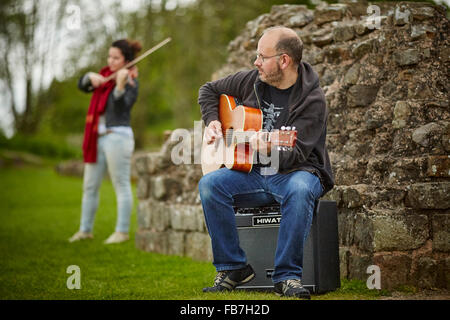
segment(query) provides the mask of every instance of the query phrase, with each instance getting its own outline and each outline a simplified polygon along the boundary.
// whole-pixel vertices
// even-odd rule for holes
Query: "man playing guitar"
[[[256,69],[249,71],[242,71],[219,80],[207,83],[200,88],[198,101],[201,107],[203,121],[207,127],[204,138],[206,144],[215,144],[227,134],[223,129],[219,108],[219,100],[222,94],[238,98],[243,105],[262,110],[262,131],[250,136],[248,145],[258,153],[269,155],[274,151],[274,145],[267,138],[267,132],[286,127],[296,127],[299,135],[292,149],[278,152],[278,170],[271,174],[263,173],[271,164],[256,164],[247,172],[222,168],[206,173],[199,182],[199,189],[206,222],[212,243],[213,263],[217,271],[213,286],[202,289],[206,292],[214,292],[233,289],[237,286],[248,282],[254,277],[254,271],[247,262],[245,252],[240,248],[233,206],[251,207],[267,205],[274,202],[279,202],[282,215],[272,277],[276,293],[283,296],[291,296],[310,299],[309,291],[302,286],[303,247],[311,226],[315,202],[320,197],[333,188],[334,180],[326,145],[326,134],[327,112],[325,97],[319,83],[318,75],[308,63],[301,61],[303,46],[302,42],[294,30],[283,27],[274,27],[266,30],[259,40],[254,64]]]

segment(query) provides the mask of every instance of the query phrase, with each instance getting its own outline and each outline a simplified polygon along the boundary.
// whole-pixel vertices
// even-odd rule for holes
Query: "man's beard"
[[[275,86],[279,84],[283,79],[283,74],[281,69],[279,65],[277,63],[277,67],[276,70],[270,73],[263,73],[265,79],[262,79],[260,74],[260,80],[272,86]]]

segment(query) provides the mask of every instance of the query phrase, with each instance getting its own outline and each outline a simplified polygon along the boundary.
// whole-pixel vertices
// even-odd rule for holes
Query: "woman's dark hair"
[[[138,41],[126,39],[122,39],[120,40],[114,41],[111,46],[120,49],[122,54],[124,57],[126,61],[132,61],[135,57],[138,52],[142,49],[142,44]]]

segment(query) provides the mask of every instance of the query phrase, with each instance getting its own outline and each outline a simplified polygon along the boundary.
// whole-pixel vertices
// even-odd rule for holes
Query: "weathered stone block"
[[[371,132],[364,129],[356,129],[358,130],[350,131],[349,138],[344,145],[343,150],[347,155],[353,158],[360,158],[365,154],[369,154],[371,149],[372,136]]]
[[[445,287],[445,288],[450,289],[450,257],[446,257],[448,258],[445,258],[442,264],[443,265],[442,267],[444,276],[444,280],[443,283]]]
[[[402,128],[406,126],[411,113],[411,109],[409,105],[406,101],[397,101],[395,105],[393,113],[394,115],[394,119],[392,123],[393,128]]]
[[[441,48],[439,52],[439,57],[443,62],[447,62],[450,61],[450,47],[443,47],[445,48]]]
[[[344,83],[353,85],[357,83],[359,75],[359,73],[361,65],[359,64],[355,64],[350,67],[350,68],[346,73],[344,77]]]
[[[204,215],[203,209],[201,205],[199,205],[197,210],[195,210],[196,215],[197,231],[203,232],[207,233],[208,232]],[[200,204],[200,201],[199,202]]]
[[[354,238],[355,228],[356,214],[348,209],[342,209],[340,208],[338,212],[338,226],[339,242],[341,246],[346,246],[351,247],[354,243]]]
[[[151,152],[146,155],[147,172],[150,174],[153,174],[160,170],[167,168],[171,164],[170,159],[170,157],[168,161],[167,160],[161,152]]]
[[[373,185],[373,183],[377,184],[381,184],[388,178],[389,174],[389,168],[393,165],[394,160],[384,157],[371,157],[368,162],[366,168],[365,175],[369,180]]]
[[[340,207],[342,195],[342,187],[340,186],[336,186],[331,190],[324,196],[320,199],[327,200],[336,201],[336,205],[339,207]]]
[[[140,174],[138,178],[136,189],[136,195],[138,199],[147,199],[149,196],[150,192],[150,183],[149,178],[147,174]]]
[[[375,99],[377,95],[379,89],[377,86],[361,85],[353,85],[348,91],[347,101],[349,107],[365,107],[370,105]]]
[[[365,121],[367,129],[371,130],[379,128],[386,124],[389,113],[386,112],[384,107],[380,104],[376,104],[370,108],[366,112],[364,116]]]
[[[361,58],[365,55],[372,52],[376,39],[369,39],[364,41],[363,41],[354,45],[352,51],[353,58],[354,57],[358,59]]]
[[[417,64],[420,60],[420,54],[419,50],[415,49],[408,49],[404,50],[399,50],[395,52],[394,51],[393,58],[394,61],[397,65],[402,66]]]
[[[342,151],[342,149],[346,141],[346,137],[340,134],[328,134],[327,137],[327,147],[330,153],[331,152],[338,152]]]
[[[450,182],[431,182],[429,183],[418,183],[408,186],[408,195],[407,193],[408,204],[414,208],[425,209],[450,209]]]
[[[400,251],[416,249],[423,245],[429,237],[428,226],[428,219],[426,215],[406,214],[403,212],[394,212],[388,209],[382,210],[375,210],[373,209],[369,212],[364,212],[356,214],[355,229],[355,234],[354,243],[360,248],[369,252],[394,251]]]
[[[428,227],[428,218],[424,215],[408,215],[391,214],[387,215],[379,215],[371,217],[373,224],[373,232],[374,236],[373,243],[373,247],[374,251],[385,251],[408,250],[415,249],[423,245],[429,236]]]
[[[417,267],[414,272],[413,277],[416,283],[419,288],[435,288],[437,284],[437,280],[439,276],[439,271],[438,264],[436,260],[426,256],[424,257],[420,257],[417,262]]]
[[[337,21],[342,19],[345,13],[347,6],[348,5],[340,4],[334,4],[332,5],[320,8],[318,6],[314,12],[314,22],[318,25],[333,21]]]
[[[360,209],[361,211],[357,212],[355,216],[354,229],[353,235],[354,233],[353,241],[352,245],[356,245],[356,246],[360,251],[369,252],[374,252],[373,247],[374,235],[375,229],[374,231],[373,220],[368,215],[365,211]]]
[[[288,18],[286,22],[286,26],[290,28],[299,28],[305,26],[314,20],[314,14],[312,10],[308,10],[306,6],[302,5],[294,6],[290,5],[285,8],[281,10],[277,10],[273,7],[279,7],[277,6],[272,6],[271,12],[276,11],[282,11],[278,13],[281,17],[285,19],[287,11],[288,12],[294,15]]]
[[[145,229],[150,229],[158,231],[164,231],[170,227],[170,216],[168,213],[170,207],[164,203],[150,199],[139,201],[138,208],[138,224],[140,228]]]
[[[137,217],[138,227],[142,229],[149,229],[151,225],[151,216],[149,204],[149,201],[144,200],[140,200],[137,206]]]
[[[450,177],[450,156],[431,156],[427,158],[427,175],[431,177]]]
[[[331,45],[324,52],[325,57],[327,62],[334,64],[338,64],[342,62],[343,61],[350,59],[350,51],[348,47],[344,45],[344,46]]]
[[[423,172],[425,171],[426,167],[426,163],[424,158],[406,158],[395,161],[389,171],[389,177],[388,181],[391,183],[407,181],[414,181],[423,176]]]
[[[160,231],[146,230],[138,230],[136,234],[136,243],[144,250],[150,252],[154,252],[164,254],[169,254],[169,233],[166,231],[158,232]]]
[[[340,269],[340,278],[343,279],[348,278],[349,274],[348,270],[348,266],[350,254],[350,252],[349,248],[345,247],[339,247],[339,251]]]
[[[404,25],[408,23],[413,20],[412,19],[411,12],[409,7],[403,4],[400,4],[396,6],[394,13],[394,25],[399,26]]]
[[[437,143],[441,139],[441,135],[442,130],[440,126],[436,123],[432,122],[425,125],[421,126],[413,131],[412,136],[412,140],[418,144],[425,147],[428,147]]]
[[[181,182],[169,177],[165,176],[157,176],[154,178],[152,178],[152,185],[151,189],[153,197],[158,200],[162,200],[166,199],[170,197],[175,197],[182,192],[182,187]]]
[[[342,188],[342,195],[341,202],[342,200],[342,205],[348,208],[355,208],[360,207],[364,205],[370,205],[370,199],[368,195],[370,191],[368,185],[362,184],[354,185]]]
[[[429,5],[422,3],[418,3],[420,4],[410,5],[409,7],[413,20],[417,20],[422,21],[427,19],[431,19],[436,16],[437,13],[435,9]]]
[[[148,155],[146,154],[141,154],[143,155],[136,156],[134,164],[138,175],[146,174],[147,172],[147,161]]]
[[[433,250],[448,252],[450,252],[450,214],[434,214],[432,217],[432,222],[433,242],[432,247],[433,245]]]
[[[333,39],[333,35],[332,32],[325,30],[320,30],[322,31],[312,34],[310,38],[312,43],[313,43],[317,46],[322,47],[331,43],[332,43]]]
[[[374,28],[372,29],[369,28],[367,22],[366,24],[365,21],[362,23],[358,23],[354,25],[354,29],[357,35],[361,36],[366,34],[374,30]]]
[[[168,254],[173,255],[184,256],[185,254],[185,232],[180,232],[172,230],[168,232]]]
[[[448,121],[444,122],[443,123],[443,127],[444,131],[442,135],[442,145],[445,151],[445,152],[450,153],[450,122]]]
[[[320,80],[320,84],[324,87],[329,86],[334,82],[336,77],[336,73],[334,70],[328,69],[326,70],[325,70],[323,75]]]
[[[197,205],[172,205],[169,210],[168,214],[170,215],[171,223],[172,228],[176,230],[193,231],[204,231],[203,222],[203,211],[201,206]]]
[[[140,249],[145,251],[146,245],[147,247],[148,238],[147,236],[149,232],[149,230],[144,230],[138,229],[135,234],[135,244],[136,248]]]
[[[380,267],[381,279],[381,289],[393,289],[400,286],[410,282],[410,273],[412,262],[411,256],[404,252],[393,252],[391,253],[375,253],[373,259],[373,264],[374,264]]]
[[[190,232],[186,234],[186,244],[185,248],[186,256],[190,257],[196,260],[208,261],[212,261],[212,254],[211,241],[209,235],[204,233],[196,232]]]
[[[379,132],[377,135],[377,139],[374,139],[372,143],[372,154],[379,155],[386,153],[387,153],[392,150],[393,140],[393,136],[391,132],[387,131],[385,132]]]
[[[368,274],[366,273],[367,267],[374,264],[372,261],[373,258],[371,254],[357,252],[353,250],[350,255],[349,258],[348,271],[349,269],[349,278],[354,279],[354,278],[362,280],[367,280]]]
[[[392,146],[392,155],[399,157],[403,157],[408,156],[412,154],[416,148],[416,146],[413,142],[411,137],[413,130],[408,128],[402,128],[395,131],[394,130],[394,134]]]
[[[337,27],[333,29],[333,37],[335,42],[340,42],[352,40],[355,36],[355,32],[352,25],[348,25],[347,26]]]
[[[435,28],[431,26],[421,25],[413,25],[411,31],[411,39],[413,40],[417,40],[426,38],[427,33],[430,34],[434,34],[436,33],[436,29]]]
[[[334,165],[335,180],[337,185],[353,185],[361,183],[364,179],[367,167],[367,161],[363,160],[352,160],[347,158],[346,160],[342,159]]]

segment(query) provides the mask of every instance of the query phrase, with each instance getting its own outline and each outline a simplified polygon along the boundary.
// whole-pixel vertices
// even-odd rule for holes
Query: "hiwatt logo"
[[[281,215],[272,215],[268,216],[267,215],[263,216],[256,216],[252,217],[252,225],[255,226],[260,226],[275,225],[279,225],[281,220]]]

